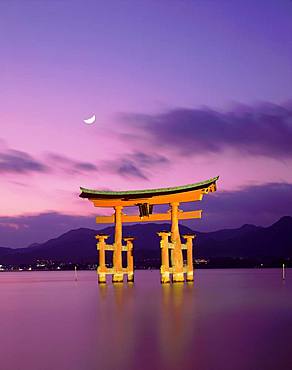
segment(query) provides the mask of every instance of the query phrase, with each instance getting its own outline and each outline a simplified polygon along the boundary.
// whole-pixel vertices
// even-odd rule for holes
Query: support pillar
[[[98,241],[97,246],[97,250],[99,250],[99,265],[97,269],[98,278],[98,282],[101,283],[106,283],[106,272],[105,253],[105,247],[106,243],[105,241],[109,236],[107,235],[100,234],[95,236],[95,237]]]
[[[134,238],[132,237],[127,237],[122,239],[126,242],[127,252],[127,281],[129,282],[133,282],[134,280],[134,270],[133,251],[133,242]]]
[[[156,233],[161,237],[160,245],[161,247],[161,266],[160,270],[161,274],[161,283],[169,283],[170,281],[169,261],[169,250],[168,246],[169,242],[168,239],[171,234],[169,233],[171,232],[164,231]]]
[[[194,281],[193,261],[193,240],[195,237],[195,235],[191,235],[187,234],[188,235],[183,235],[183,238],[186,239],[187,255],[187,262],[186,280],[189,281]]]
[[[115,206],[115,238],[114,243],[113,264],[114,272],[112,280],[114,282],[123,282],[122,258],[122,206]]]
[[[171,206],[171,241],[173,244],[173,282],[184,282],[183,263],[183,259],[181,243],[179,231],[178,218],[178,212],[179,202],[174,202],[170,204]]]

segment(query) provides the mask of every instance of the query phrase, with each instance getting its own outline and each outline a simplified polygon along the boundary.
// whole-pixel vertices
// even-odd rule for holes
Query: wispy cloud
[[[137,151],[112,160],[105,161],[101,164],[105,171],[109,172],[114,173],[122,177],[129,178],[135,178],[142,179],[148,181],[150,176],[148,174],[151,169],[156,167],[162,164],[166,164],[169,162],[167,158],[161,155],[157,154],[150,154],[143,152]]]
[[[98,170],[97,166],[92,163],[88,162],[78,161],[74,159],[72,159],[66,156],[55,153],[49,153],[47,156],[48,163],[52,168],[61,170],[62,171],[69,174],[79,174],[85,172],[93,172]]]
[[[11,173],[15,175],[20,174],[42,173],[48,173],[52,174],[59,170],[67,174],[79,174],[97,171],[98,169],[96,165],[92,163],[84,161],[79,161],[57,153],[50,153],[44,156],[41,155],[39,159],[26,152],[8,148],[3,144],[0,149],[0,173],[5,174]]]
[[[0,152],[0,173],[13,173],[26,174],[36,172],[40,173],[45,173],[49,172],[49,167],[40,161],[34,158],[29,154],[25,152],[11,149],[7,149]]]

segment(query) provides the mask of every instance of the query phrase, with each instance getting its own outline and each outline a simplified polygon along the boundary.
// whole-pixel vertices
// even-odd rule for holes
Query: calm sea
[[[187,370],[245,370],[292,369],[292,270],[287,271],[286,282],[282,281],[280,269],[247,269],[227,270],[197,270],[195,285],[160,285],[158,271],[136,271],[135,285],[98,286],[95,272],[78,272],[78,281],[74,281],[74,272],[34,272],[0,273],[1,302],[0,307],[0,370],[129,370],[133,369],[168,370],[178,369]]]

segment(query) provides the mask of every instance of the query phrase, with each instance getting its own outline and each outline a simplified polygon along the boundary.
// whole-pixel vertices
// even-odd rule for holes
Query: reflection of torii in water
[[[81,192],[80,197],[89,199],[93,203],[95,207],[110,207],[114,208],[115,212],[112,216],[96,216],[96,222],[101,224],[110,223],[115,223],[115,236],[113,245],[106,244],[107,235],[95,235],[98,241],[97,246],[99,253],[98,282],[105,283],[107,274],[113,274],[113,282],[122,282],[124,273],[128,276],[128,281],[134,281],[133,262],[133,238],[122,238],[122,225],[123,222],[132,222],[130,223],[153,221],[162,221],[171,220],[171,233],[163,232],[157,233],[161,238],[161,282],[166,283],[170,281],[170,274],[172,274],[173,282],[179,282],[184,281],[184,274],[186,271],[187,281],[193,281],[193,275],[192,240],[194,235],[186,235],[182,236],[186,239],[186,244],[181,244],[178,222],[180,220],[200,218],[202,211],[198,210],[185,212],[179,209],[179,204],[183,202],[190,202],[202,200],[204,194],[211,192],[216,191],[216,183],[218,176],[209,180],[197,183],[177,187],[143,190],[121,191],[104,191],[87,189],[81,187]],[[153,214],[153,205],[170,204],[170,210],[166,213]],[[139,215],[127,215],[122,213],[123,207],[137,206],[139,209]],[[105,262],[105,251],[113,251],[113,268],[107,268]],[[127,251],[127,268],[122,268],[122,252]],[[187,265],[183,266],[183,249],[187,249]],[[171,266],[169,266],[169,249],[171,258]],[[122,239],[127,243],[124,247],[122,244]]]
[[[161,368],[172,370],[180,368],[182,369],[197,368],[197,363],[190,366],[190,357],[193,361],[193,355],[194,351],[192,337],[193,332],[196,326],[196,319],[197,315],[196,310],[196,295],[195,286],[190,283],[185,284],[176,284],[172,286],[166,284],[161,286],[161,306],[159,311],[160,315],[158,332],[159,336],[159,347],[161,360],[162,364]]]

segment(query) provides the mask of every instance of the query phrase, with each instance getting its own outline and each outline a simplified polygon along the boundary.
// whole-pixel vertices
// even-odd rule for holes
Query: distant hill
[[[0,259],[3,255],[4,256],[8,254],[14,250],[11,248],[7,248],[3,247],[1,248],[0,249]]]
[[[269,227],[259,227],[252,225],[245,225],[236,229],[228,229],[205,233],[193,231],[188,227],[180,225],[181,234],[188,233],[194,233],[197,235],[194,245],[194,253],[195,257],[213,258],[292,258],[292,217],[285,216]],[[84,228],[72,230],[58,237],[41,244],[34,243],[26,248],[13,249],[9,248],[0,248],[0,264],[6,264],[15,265],[35,263],[38,260],[43,259],[66,263],[77,263],[84,264],[97,262],[97,256],[95,236],[99,231],[110,235],[108,242],[112,244],[114,231],[114,227],[108,227],[100,231]],[[146,223],[126,226],[123,227],[123,236],[135,236],[134,247],[135,262],[143,261],[146,259],[160,260],[160,247],[159,243],[160,239],[157,235],[157,232],[163,230],[170,230],[170,224],[158,224]]]
[[[275,223],[268,227],[259,227],[252,225],[244,225],[238,229],[222,230],[209,233],[198,234],[198,252],[200,256],[215,257],[259,258],[257,257],[266,258],[273,257],[282,258],[292,258],[292,217],[288,216],[284,216]]]

